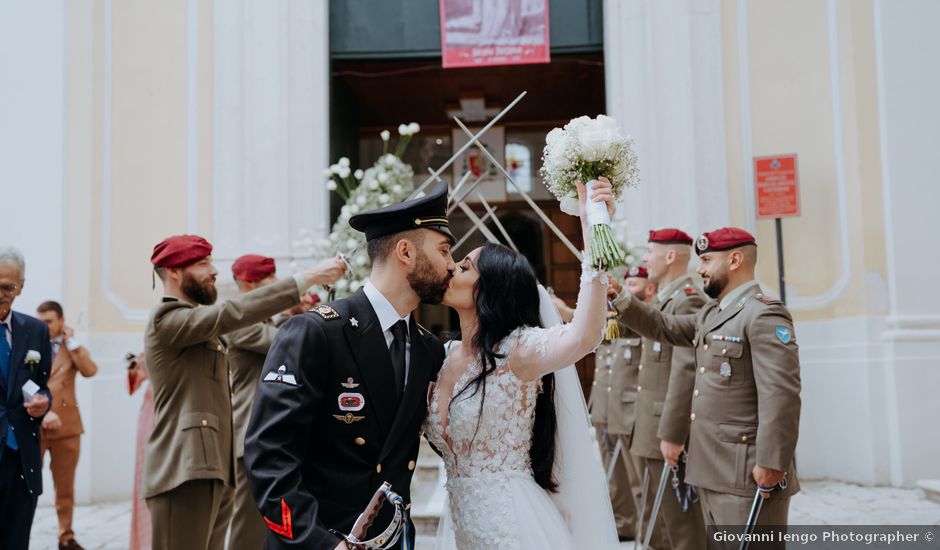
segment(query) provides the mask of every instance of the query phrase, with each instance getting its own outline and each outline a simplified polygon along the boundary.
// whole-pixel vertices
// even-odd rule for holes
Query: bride
[[[544,290],[538,286],[533,268],[525,257],[500,245],[488,244],[473,251],[459,263],[442,302],[459,313],[462,340],[451,342],[436,384],[431,388],[429,413],[424,425],[427,438],[441,453],[446,468],[449,509],[442,517],[437,540],[437,549],[617,548],[618,543],[604,473],[590,435],[586,408],[573,365],[599,345],[606,312],[606,274],[592,270],[587,262],[583,265],[577,307],[571,324],[562,325]],[[609,182],[602,180],[590,200],[607,202],[608,211],[614,208]],[[585,222],[585,189],[578,185],[585,250],[591,233]]]

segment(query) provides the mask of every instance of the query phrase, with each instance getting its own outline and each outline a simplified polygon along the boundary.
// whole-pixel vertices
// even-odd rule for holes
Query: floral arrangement
[[[334,288],[337,297],[345,296],[356,292],[364,283],[370,271],[370,265],[365,244],[365,235],[351,228],[348,222],[351,217],[359,213],[379,208],[405,200],[414,191],[413,170],[400,159],[413,136],[421,130],[417,123],[401,124],[398,129],[399,136],[393,152],[389,152],[391,134],[387,129],[379,134],[384,142],[383,153],[372,166],[364,170],[360,169],[353,170],[347,157],[343,157],[324,171],[327,189],[338,194],[345,202],[328,236],[315,243],[306,234],[300,244],[312,245],[312,256],[318,260],[342,254],[349,266],[346,276],[335,283]],[[328,293],[325,288],[317,292],[321,301],[328,301]]]
[[[575,183],[580,180],[591,190],[598,177],[606,177],[611,183],[615,197],[619,199],[625,188],[637,186],[639,179],[637,157],[633,149],[633,139],[622,135],[616,121],[604,115],[598,115],[595,119],[585,116],[575,118],[562,128],[556,128],[547,134],[542,162],[541,175],[546,186],[560,201],[562,210],[573,215],[577,214],[577,193]],[[624,264],[625,253],[611,233],[609,215],[604,204],[589,201],[587,212],[588,222],[591,228],[590,261],[594,269],[608,269]]]

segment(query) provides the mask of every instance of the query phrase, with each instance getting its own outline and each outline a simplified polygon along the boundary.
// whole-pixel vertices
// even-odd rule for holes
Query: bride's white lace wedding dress
[[[576,313],[571,323],[547,328],[519,327],[496,347],[505,358],[497,361],[497,369],[486,378],[484,407],[480,413],[484,391],[457,393],[482,371],[479,360],[470,364],[449,395],[438,385],[433,388],[425,430],[428,439],[442,454],[447,474],[449,513],[444,515],[438,532],[437,549],[567,549],[583,547],[586,535],[601,548],[618,544],[600,462],[590,448],[589,427],[583,399],[572,365],[600,343],[600,329],[586,334],[604,314],[606,299],[606,274],[584,270]],[[558,437],[555,474],[561,492],[552,496],[534,481],[529,453],[533,432],[536,399],[543,386],[540,378],[527,382],[516,376],[522,366],[536,362],[553,371],[568,367],[564,373],[570,401],[559,412],[559,431],[577,432],[580,439]],[[584,495],[594,490],[588,506],[580,504],[581,512],[600,517],[589,526],[582,519],[580,530],[572,524],[572,488],[577,483]],[[450,359],[462,344],[451,342],[441,373],[446,371]],[[559,463],[576,464],[576,475],[559,474]],[[563,387],[556,387],[556,410],[559,406],[558,396]],[[587,460],[574,456],[571,451],[587,456]],[[564,446],[579,445],[581,449],[568,449]]]

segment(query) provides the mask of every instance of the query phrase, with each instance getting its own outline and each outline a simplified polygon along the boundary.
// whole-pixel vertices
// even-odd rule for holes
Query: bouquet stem
[[[591,227],[590,248],[590,257],[592,268],[599,270],[609,270],[624,263],[626,255],[613,235],[606,204],[594,202],[589,198],[587,205],[587,220]],[[593,190],[596,180],[592,180],[587,183],[588,197],[593,197]]]

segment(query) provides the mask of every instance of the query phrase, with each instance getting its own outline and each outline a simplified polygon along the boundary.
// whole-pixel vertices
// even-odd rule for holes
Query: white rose
[[[387,183],[389,178],[388,174],[387,174],[383,172],[379,174],[377,178],[379,182],[383,184]]]
[[[391,203],[391,199],[389,195],[387,194],[383,194],[379,197],[380,202],[383,206],[388,204]]]
[[[375,179],[370,179],[367,185],[369,190],[377,190],[379,187],[379,182]]]
[[[351,204],[353,205],[349,205],[349,213],[353,215],[358,214],[360,211],[360,207],[355,204]]]
[[[355,249],[358,245],[359,244],[357,240],[352,238],[349,238],[346,243],[346,248],[350,250],[351,250]]]
[[[41,355],[38,351],[34,350],[29,350],[26,355],[25,359],[25,363],[30,364],[38,364],[41,359]]]
[[[397,184],[392,187],[392,192],[397,195],[398,195],[402,194],[403,190],[402,186]]]
[[[339,166],[344,167],[348,167],[350,166],[350,162],[349,158],[345,157],[341,157],[338,162]]]
[[[550,147],[554,147],[558,143],[562,142],[566,136],[564,130],[557,128],[553,128],[546,136],[546,144]]]
[[[353,173],[354,177],[358,180],[362,180],[364,176],[364,174],[363,170],[359,169],[358,169]]]
[[[337,164],[332,164],[329,169],[332,174],[339,174],[341,167]]]
[[[390,138],[390,133],[388,130],[384,130],[380,132],[380,136],[382,140],[387,142]]]
[[[326,186],[327,190],[331,191],[335,191],[337,189],[337,185],[336,182],[331,179],[326,182]]]
[[[386,166],[390,167],[394,166],[397,162],[398,160],[396,156],[391,154],[386,154],[383,158],[383,162]]]
[[[348,167],[340,167],[339,171],[337,173],[338,176],[345,179],[349,177],[351,173],[351,169]]]
[[[344,214],[348,216],[350,211],[350,206],[348,205],[343,205],[341,208],[341,214]]]
[[[400,124],[399,128],[398,126],[398,131],[399,135],[403,135],[401,136],[407,135],[408,131],[408,125],[404,124]]]
[[[367,201],[365,196],[359,195],[356,200],[356,204],[361,207],[365,206]]]
[[[607,130],[592,125],[583,129],[579,136],[579,140],[581,147],[581,153],[583,158],[588,161],[599,161],[604,159],[607,155],[612,142],[610,134]]]
[[[410,134],[413,135],[419,132],[420,131],[420,127],[418,123],[414,122],[413,122],[408,125],[408,129]]]
[[[333,172],[331,168],[326,168],[328,169],[324,169],[323,173],[326,178],[330,178],[333,174]]]

